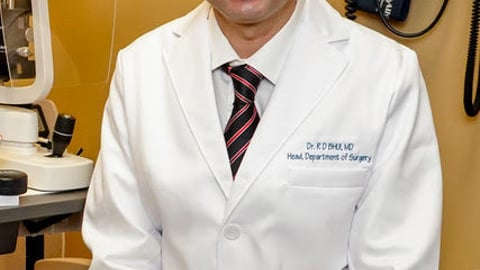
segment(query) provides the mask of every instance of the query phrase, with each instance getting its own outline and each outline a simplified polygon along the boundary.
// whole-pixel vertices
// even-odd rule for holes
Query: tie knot
[[[240,102],[247,103],[253,103],[257,88],[260,82],[264,77],[261,73],[252,67],[248,65],[242,65],[233,67],[227,64],[222,67],[222,68],[226,73],[230,75],[233,81],[235,92],[235,100]]]

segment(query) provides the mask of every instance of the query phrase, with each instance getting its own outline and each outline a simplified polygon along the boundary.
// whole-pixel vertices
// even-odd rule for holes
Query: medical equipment
[[[28,177],[25,173],[17,170],[3,169],[0,172],[0,206],[7,206],[11,205],[16,206],[19,204],[19,196],[27,191],[27,187]]]
[[[0,104],[0,137],[0,169],[14,169],[26,172],[28,176],[28,188],[43,191],[59,191],[70,190],[88,187],[93,164],[91,160],[64,152],[67,145],[66,141],[57,140],[56,152],[52,154],[49,149],[39,146],[37,142],[39,137],[39,123],[43,123],[37,110],[32,110],[33,104],[44,99],[48,94],[53,83],[53,62],[47,0],[0,0],[1,33],[0,44]]]
[[[52,140],[52,152],[51,157],[62,157],[68,145],[70,144],[76,120],[73,116],[66,114],[59,114],[56,121],[55,126],[53,133]]]
[[[443,0],[442,6],[434,19],[427,27],[420,31],[412,33],[405,33],[395,28],[390,22],[390,20],[405,21],[408,15],[410,6],[410,0],[345,0],[346,4],[345,8],[346,10],[345,16],[352,20],[356,19],[355,11],[360,10],[378,14],[382,22],[389,31],[401,37],[408,38],[413,38],[421,36],[429,32],[438,23],[444,12],[448,3],[448,0]]]
[[[465,73],[464,88],[464,109],[467,115],[471,117],[475,116],[479,113],[480,109],[480,95],[479,91],[480,87],[480,83],[477,77],[477,88],[474,100],[473,97],[473,92],[474,74],[476,63],[476,58],[478,42],[478,35],[480,20],[480,0],[473,0],[470,34],[467,60]]]

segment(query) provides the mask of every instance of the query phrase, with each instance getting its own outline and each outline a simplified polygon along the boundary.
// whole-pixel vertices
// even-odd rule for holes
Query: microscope
[[[68,153],[67,148],[72,136],[75,123],[75,117],[67,114],[58,114],[54,124],[53,134],[44,134],[47,125],[40,106],[35,106],[44,100],[50,91],[53,83],[53,63],[48,8],[48,0],[0,0],[1,35],[0,42],[0,169],[23,171],[28,177],[28,188],[32,190],[55,192],[79,189],[88,187],[93,166],[92,160]],[[47,142],[48,147],[39,143],[39,138]]]

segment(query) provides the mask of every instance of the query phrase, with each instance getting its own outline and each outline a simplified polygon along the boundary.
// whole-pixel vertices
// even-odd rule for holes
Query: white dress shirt
[[[224,64],[229,63],[234,66],[248,64],[253,67],[264,75],[266,79],[262,80],[258,88],[255,98],[255,104],[260,117],[262,116],[274,91],[274,87],[280,79],[280,77],[284,63],[293,42],[292,36],[301,17],[301,13],[303,1],[299,1],[295,10],[290,19],[278,33],[268,42],[249,58],[245,59],[241,59],[237,54],[219,27],[212,7],[208,18],[209,28],[209,37],[211,57],[211,66],[217,109],[221,126],[224,130],[233,110],[234,92],[232,78],[219,68]]]

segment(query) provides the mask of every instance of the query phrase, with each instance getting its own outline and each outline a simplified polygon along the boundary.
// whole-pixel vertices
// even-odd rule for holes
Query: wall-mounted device
[[[351,20],[355,20],[356,16],[355,14],[357,10],[366,11],[366,12],[378,14],[383,23],[388,30],[396,35],[406,38],[413,38],[421,36],[430,31],[438,23],[444,12],[448,3],[448,0],[443,0],[443,3],[439,11],[432,22],[427,27],[420,31],[412,33],[403,32],[395,28],[390,22],[390,20],[401,21],[406,20],[410,9],[410,0],[345,0],[346,4],[345,8],[346,10],[345,16]]]
[[[66,122],[65,115],[59,115],[57,135],[53,135],[54,152],[38,145],[40,119],[36,110],[32,110],[33,104],[43,100],[50,92],[53,81],[53,63],[50,32],[48,6],[48,0],[0,0],[0,17],[1,21],[0,36],[0,105],[0,150],[0,169],[15,169],[28,173],[28,188],[44,191],[62,191],[88,187],[91,173],[93,166],[93,161],[79,156],[70,154],[65,150],[73,132],[73,124],[66,132],[63,126],[74,118],[69,116]]]
[[[371,13],[377,13],[381,12],[385,18],[400,21],[404,21],[407,17],[409,12],[410,6],[410,0],[381,0],[376,2],[375,0],[346,0],[347,5],[346,7],[347,11],[346,16],[351,19],[355,19],[355,13],[357,9]]]
[[[468,116],[473,117],[477,115],[480,111],[480,83],[478,80],[478,74],[476,79],[477,83],[475,98],[473,98],[473,84],[475,80],[476,61],[478,42],[478,35],[480,20],[480,0],[472,0],[472,7],[471,24],[470,33],[467,60],[465,73],[464,88],[464,97],[463,99],[465,112]]]

